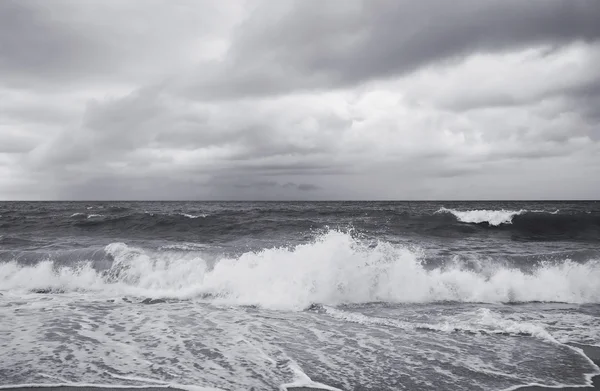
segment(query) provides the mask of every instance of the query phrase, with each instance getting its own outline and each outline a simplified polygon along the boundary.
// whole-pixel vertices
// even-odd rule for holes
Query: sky
[[[1,0],[0,5],[0,200],[306,200],[599,199],[600,191],[600,1],[596,0],[328,0],[213,0]]]

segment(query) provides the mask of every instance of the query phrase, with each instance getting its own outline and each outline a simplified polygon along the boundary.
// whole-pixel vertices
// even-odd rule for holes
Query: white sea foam
[[[196,215],[185,213],[177,213],[177,215],[185,217],[191,219],[204,218],[208,216],[206,214],[202,214]],[[144,211],[144,213],[151,216],[154,216],[158,213],[148,211]]]
[[[38,388],[42,389],[49,388],[74,387],[78,388],[121,389],[145,389],[154,387],[179,389],[189,391],[225,391],[221,389],[210,387],[193,386],[187,385],[182,385],[175,383],[159,383],[161,384],[152,383],[144,385],[123,385],[113,384],[91,383],[60,382],[60,383],[41,384],[31,383],[18,384],[0,385],[0,389],[27,389]]]
[[[529,335],[552,342],[558,343],[543,327],[537,324],[504,318],[501,314],[492,311],[486,308],[482,308],[476,311],[453,316],[449,317],[442,322],[433,324],[409,322],[388,318],[384,318],[369,316],[363,314],[330,307],[325,307],[326,313],[335,318],[366,325],[381,325],[398,328],[405,330],[411,330],[420,329],[445,332],[454,332],[459,331],[476,333],[481,332],[492,334],[509,334],[518,335],[522,334]]]
[[[85,213],[77,212],[78,213],[74,213],[69,217],[73,218],[76,217],[80,217],[87,216],[88,219],[100,217],[103,217],[103,215],[99,214],[92,214],[86,215]]]
[[[479,302],[516,302],[545,301],[579,303],[600,303],[600,262],[575,263],[567,260],[560,264],[545,264],[530,273],[504,267],[482,273],[458,264],[430,270],[423,267],[419,253],[387,242],[380,242],[374,247],[362,243],[344,232],[328,231],[313,242],[290,248],[275,248],[254,252],[247,252],[238,257],[220,259],[214,266],[203,259],[200,252],[186,254],[159,251],[155,252],[147,251],[121,243],[110,244],[104,250],[115,259],[108,273],[97,273],[88,262],[75,267],[56,267],[50,260],[33,266],[23,266],[14,262],[0,264],[0,290],[27,290],[48,288],[67,291],[76,290],[89,290],[151,297],[193,298],[197,297],[228,305],[256,305],[277,309],[303,309],[315,302],[330,305],[379,301],[392,302],[421,302],[444,301]]]
[[[487,223],[493,226],[498,226],[502,224],[511,224],[514,217],[527,212],[526,210],[513,211],[509,210],[480,210],[460,211],[452,209],[449,209],[442,207],[435,213],[450,213],[456,217],[459,221],[467,223]]]
[[[205,214],[195,215],[183,213],[180,213],[180,215],[191,219],[202,218],[204,218],[208,216]]]
[[[312,381],[301,369],[297,364],[289,364],[290,369],[294,372],[296,378],[295,382],[284,384],[279,387],[281,391],[286,391],[292,388],[302,388],[317,389],[331,391],[342,391],[338,388],[335,388],[324,384]]]
[[[551,212],[544,210],[533,210],[530,212],[539,213],[546,213],[554,215],[558,214],[560,211],[559,209],[555,209],[557,210]]]

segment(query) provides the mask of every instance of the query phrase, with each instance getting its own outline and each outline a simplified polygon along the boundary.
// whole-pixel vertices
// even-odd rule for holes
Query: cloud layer
[[[600,3],[594,0],[534,1],[394,1],[390,0],[331,2],[297,1],[198,2],[189,0],[109,1],[23,0],[0,3],[0,199],[531,199],[598,198],[600,187],[600,119]]]

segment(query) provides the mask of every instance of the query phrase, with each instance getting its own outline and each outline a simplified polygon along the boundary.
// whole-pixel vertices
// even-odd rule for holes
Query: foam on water
[[[0,389],[14,389],[47,388],[74,387],[81,388],[104,388],[112,390],[115,389],[144,389],[157,387],[160,388],[170,388],[191,391],[225,391],[218,388],[184,385],[172,383],[158,383],[147,381],[150,383],[146,385],[125,385],[113,384],[91,383],[76,383],[66,382],[42,384],[35,383],[23,384],[0,385]]]
[[[401,312],[395,317],[392,312],[375,310],[373,316],[356,312],[374,310],[373,304],[335,308],[323,307],[323,312],[284,312],[248,307],[215,306],[202,303],[184,302],[158,304],[154,306],[141,305],[125,301],[87,300],[66,295],[30,297],[8,307],[0,306],[0,316],[12,313],[0,327],[0,361],[10,364],[7,372],[13,385],[27,382],[75,384],[86,382],[97,384],[137,386],[168,385],[179,388],[176,383],[223,389],[286,389],[303,386],[330,390],[359,388],[395,391],[400,380],[409,389],[500,389],[523,383],[557,384],[584,384],[587,375],[597,373],[597,368],[577,352],[543,337],[523,333],[534,329],[543,330],[542,325],[513,318],[511,313],[502,313],[484,308],[474,309],[471,304],[451,313],[431,311],[431,306],[395,306]],[[410,316],[407,310],[418,309],[426,318]],[[555,370],[566,364],[573,369],[567,374]],[[515,357],[535,357],[515,365]],[[482,332],[463,332],[455,330],[457,326]],[[407,322],[416,320],[414,328]],[[423,324],[432,326],[424,331]]]
[[[326,313],[335,318],[366,325],[383,325],[398,328],[405,330],[425,330],[445,332],[461,332],[518,335],[528,335],[555,343],[559,343],[541,325],[525,322],[521,322],[505,318],[500,314],[494,312],[486,308],[482,308],[474,312],[449,317],[442,322],[430,324],[415,322],[407,322],[395,319],[368,316],[360,313],[345,311],[339,308],[325,307]]]
[[[238,257],[223,257],[214,264],[207,262],[200,252],[191,252],[184,256],[180,252],[148,251],[121,243],[112,243],[104,249],[114,260],[110,269],[103,272],[96,271],[91,262],[83,262],[75,266],[58,267],[48,260],[32,266],[24,266],[14,262],[0,264],[0,284],[2,291],[48,289],[64,291],[92,290],[109,294],[120,294],[183,299],[202,298],[229,305],[257,305],[267,308],[301,310],[313,303],[333,305],[348,303],[363,303],[379,301],[394,303],[420,303],[442,301],[475,302],[534,302],[600,303],[600,262],[575,263],[568,260],[558,264],[544,264],[529,272],[498,265],[495,269],[478,271],[460,264],[452,264],[432,269],[424,268],[421,253],[404,247],[381,241],[374,245],[368,245],[343,232],[329,231],[310,243],[287,248],[275,248],[247,252]]]
[[[203,214],[198,215],[194,215],[185,213],[180,213],[180,215],[190,219],[203,218],[207,217],[207,215]]]

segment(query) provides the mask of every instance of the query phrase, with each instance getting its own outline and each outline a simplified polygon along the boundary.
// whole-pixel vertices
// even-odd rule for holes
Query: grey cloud
[[[283,199],[476,197],[508,193],[544,196],[553,186],[549,178],[556,172],[562,182],[555,194],[593,193],[598,187],[568,176],[576,169],[588,174],[599,170],[598,73],[584,67],[567,68],[578,76],[568,80],[557,66],[537,85],[525,86],[509,71],[521,66],[508,61],[502,82],[476,89],[477,80],[459,77],[438,97],[435,83],[423,84],[418,75],[452,78],[472,58],[486,57],[501,63],[503,54],[536,47],[533,57],[517,57],[524,64],[534,64],[516,76],[532,75],[548,64],[538,60],[573,59],[565,51],[575,45],[586,55],[598,50],[600,4],[595,0],[518,1],[432,0],[417,2],[384,0],[332,2],[301,1],[253,2],[231,37],[229,29],[236,16],[220,15],[210,3],[155,1],[150,2],[29,0],[0,3],[0,86],[19,84],[24,92],[0,108],[0,198],[38,191],[57,198],[254,199]],[[544,187],[520,191],[517,187],[546,174]],[[44,81],[63,91],[57,95]],[[417,93],[406,87],[414,80]],[[490,56],[468,56],[483,52]]]
[[[600,98],[600,69],[588,70],[588,74],[580,75],[580,80],[572,81],[567,84],[553,80],[547,80],[544,91],[527,91],[525,88],[525,95],[521,89],[515,89],[511,86],[514,91],[502,90],[494,90],[472,95],[457,93],[452,99],[442,102],[442,106],[451,110],[459,111],[463,111],[475,110],[483,108],[506,107],[515,107],[534,104],[540,101],[554,99],[564,99],[578,103],[578,111],[585,112],[589,109],[598,108],[595,104],[594,100]],[[600,53],[600,45],[590,49]],[[559,56],[562,54],[558,53],[555,55]]]
[[[60,14],[60,10],[55,10],[51,2],[22,0],[8,0],[0,2],[0,78],[3,74],[12,76],[1,81],[10,84],[19,85],[29,78],[34,78],[38,81],[45,77],[61,76],[62,79],[86,72],[96,68],[101,68],[102,57],[97,49],[101,42],[96,42],[83,34],[78,33],[56,20],[56,13]]]
[[[566,92],[571,99],[570,110],[580,113],[596,126],[592,135],[596,140],[600,139],[600,69],[598,78],[595,82],[586,84],[577,88],[573,91],[568,91]]]
[[[440,134],[436,121],[468,138],[473,130],[469,124],[456,128],[436,111],[427,111],[427,121],[418,125],[426,133],[419,138],[398,131],[384,136],[377,122],[365,131],[357,133],[345,119],[332,120],[330,111],[318,109],[326,115],[316,114],[316,108],[294,113],[294,104],[283,104],[270,110],[264,109],[265,102],[253,101],[253,110],[247,110],[236,102],[195,105],[155,89],[144,89],[119,99],[111,99],[90,103],[80,127],[69,129],[28,155],[35,169],[44,172],[64,172],[66,182],[75,181],[81,171],[92,177],[112,176],[130,179],[140,190],[158,178],[170,177],[173,189],[188,189],[187,181],[192,180],[200,187],[207,186],[215,191],[214,196],[229,197],[269,198],[269,194],[293,199],[293,194],[322,190],[327,187],[317,181],[329,175],[335,183],[342,177],[363,178],[374,172],[387,172],[388,177],[415,178],[449,178],[466,177],[478,172],[477,165],[493,161],[547,159],[577,153],[585,145],[568,143],[576,134],[568,135],[574,122],[569,120],[552,131],[553,118],[545,119],[538,130],[534,123],[523,123],[507,132],[497,115],[473,117],[474,124],[483,124],[487,127],[485,135],[480,141],[490,145],[485,153],[467,159],[469,144],[460,148],[437,148],[432,143]],[[296,117],[313,117],[316,129],[322,124],[338,124],[333,137],[316,132],[306,139],[303,128],[289,127]],[[355,145],[362,145],[361,150],[343,142],[347,131],[361,137]],[[386,124],[397,126],[398,117],[386,112]],[[275,118],[264,113],[283,112],[283,117]],[[379,138],[395,137],[386,143]],[[302,145],[319,145],[317,150]],[[516,114],[528,108],[515,108]],[[177,141],[166,141],[174,135]],[[352,109],[344,115],[353,116]],[[407,137],[412,144],[405,145]],[[381,167],[398,167],[392,170]],[[215,149],[219,154],[210,155]]]
[[[491,1],[463,0],[454,1],[428,0],[419,2],[390,0],[366,1],[350,0],[341,8],[339,3],[324,4],[308,1],[287,1],[274,6],[272,2],[264,2],[239,28],[227,57],[223,63],[214,63],[214,68],[206,70],[191,83],[186,78],[181,88],[194,95],[207,98],[284,93],[291,90],[322,89],[352,85],[370,80],[405,74],[423,66],[460,58],[473,52],[493,52],[542,44],[559,45],[577,40],[597,41],[600,36],[600,3],[595,0],[569,0],[545,1],[495,0]]]
[[[268,115],[255,115],[257,102],[249,109],[234,102],[227,105],[194,105],[163,93],[155,89],[142,89],[121,98],[90,102],[85,112],[80,126],[67,128],[38,147],[25,157],[28,167],[38,172],[63,173],[65,182],[75,181],[80,171],[99,178],[111,172],[117,176],[140,176],[171,175],[174,181],[195,178],[211,179],[222,178],[234,188],[277,188],[288,193],[313,191],[321,188],[313,184],[291,182],[288,178],[309,175],[331,175],[343,173],[344,167],[331,159],[332,148],[327,135],[313,134],[307,144],[306,138],[296,138],[297,132],[289,133],[293,128],[287,126],[295,121],[284,116],[275,121]],[[324,124],[336,123],[328,114],[321,119]],[[259,178],[276,177],[284,178],[279,181],[266,181]],[[274,111],[285,113],[285,109]]]
[[[258,181],[260,182],[248,183],[236,183],[232,186],[239,189],[246,189],[250,188],[259,189],[278,188],[289,189],[296,189],[302,191],[311,191],[318,190],[322,187],[311,184],[304,183],[298,184],[292,182],[288,182],[283,184],[275,181]]]
[[[199,0],[152,0],[141,2],[135,1],[101,0],[73,1],[67,0],[8,0],[0,2],[0,84],[23,88],[72,88],[91,81],[102,84],[159,83],[158,79],[167,77],[193,59],[193,52],[207,52],[214,43],[219,41],[237,17],[234,10],[238,5]]]
[[[20,153],[27,152],[31,150],[36,146],[35,141],[25,136],[12,136],[8,134],[4,134],[0,133],[0,153]]]
[[[310,184],[300,184],[295,186],[298,190],[303,191],[311,191],[318,190],[322,187]]]

